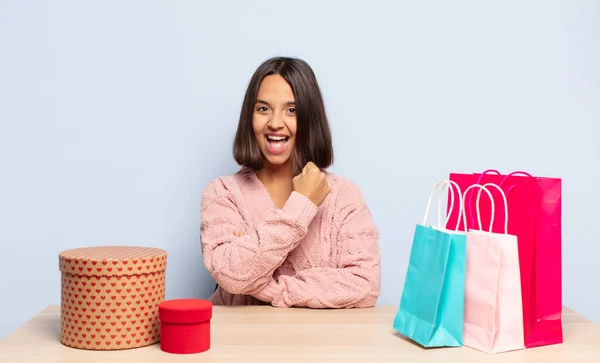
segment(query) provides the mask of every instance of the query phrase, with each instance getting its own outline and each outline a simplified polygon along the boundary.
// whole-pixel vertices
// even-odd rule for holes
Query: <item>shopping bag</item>
[[[466,216],[467,212],[462,205],[463,229],[467,231],[467,248],[465,288],[464,330],[463,345],[490,354],[524,349],[523,313],[517,236],[508,234],[508,213],[506,197],[501,188],[494,184],[489,183],[483,185],[475,184],[467,187],[463,195],[463,204],[472,188],[479,188],[476,204],[478,228],[469,228]],[[495,217],[495,205],[493,197],[488,188],[498,189],[504,203],[504,227],[502,233],[491,232]],[[482,191],[486,192],[491,202],[489,211],[490,221],[488,232],[483,230],[479,205]]]
[[[431,192],[422,224],[417,224],[414,235],[409,259],[409,263],[399,308],[394,320],[393,326],[396,331],[424,347],[462,346],[463,337],[464,285],[466,262],[466,234],[448,230],[440,225],[440,213],[443,208],[441,201],[438,205],[438,227],[426,225],[432,197],[438,188],[443,183],[442,193],[450,181],[440,181]],[[461,210],[461,193],[457,193],[459,201],[455,203],[454,193],[450,187],[450,205],[456,206],[459,214]]]
[[[501,187],[507,197],[509,218],[508,225],[508,234],[517,236],[518,243],[523,313],[523,327],[526,348],[563,343],[562,314],[562,182],[561,178],[535,177],[521,171],[503,175],[493,169],[482,173],[467,174],[455,173],[450,174],[450,180],[454,181],[463,190],[474,184],[492,183]],[[489,201],[485,199],[481,201],[481,216],[487,220],[490,212]],[[492,231],[496,233],[502,233],[502,221],[494,221]],[[466,211],[473,208],[471,198],[465,198]],[[452,214],[448,223],[449,228],[459,221]],[[471,213],[467,212],[467,219],[472,220]]]

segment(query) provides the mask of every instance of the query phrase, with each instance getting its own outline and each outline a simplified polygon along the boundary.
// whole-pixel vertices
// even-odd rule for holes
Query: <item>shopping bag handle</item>
[[[492,232],[493,220],[494,222],[495,207],[493,198],[489,190],[485,186],[478,184],[473,184],[467,188],[464,192],[462,201],[463,201],[461,208],[463,217],[463,221],[464,231],[468,233],[468,228],[465,207],[464,200],[466,199],[464,198],[472,188],[480,188],[479,192],[477,196],[476,205],[477,218],[479,227],[479,230],[483,230],[481,219],[481,215],[479,207],[479,203],[481,195],[482,190],[486,192],[490,198],[491,202],[491,216],[489,230],[490,234]]]
[[[508,174],[504,177],[500,183],[500,186],[502,186],[506,180],[507,179],[511,176],[516,175],[523,175],[528,177],[532,177],[533,176],[529,173],[524,171],[515,171]]]
[[[530,173],[523,171],[514,171],[506,175],[501,181],[498,186],[502,187],[507,179],[511,176],[520,174],[525,176],[532,177]],[[480,184],[485,174],[493,173],[498,175],[502,174],[497,170],[493,169],[489,169],[482,172],[477,180],[475,184]],[[469,209],[469,221],[473,223],[473,214],[472,209]],[[516,186],[512,185],[509,188],[506,194],[510,195],[512,189]],[[472,193],[468,200],[469,207],[472,203]]]
[[[505,194],[503,190],[497,185],[493,183],[487,183],[482,186],[485,187],[492,186],[496,188],[500,193],[502,195],[504,207],[504,234],[508,234],[508,214],[507,199]],[[477,207],[477,211],[479,214],[479,199],[481,192],[481,190],[478,191]],[[494,200],[492,199],[492,204],[494,204]],[[492,198],[491,195],[489,196]]]
[[[497,170],[493,169],[490,169],[483,171],[477,181],[476,184],[480,184],[481,180],[485,174],[493,173],[498,175],[502,174]]]
[[[499,186],[502,186],[508,177],[515,175],[522,175],[530,177],[532,177],[533,176],[529,173],[525,171],[513,171],[505,176],[500,183]],[[501,173],[497,170],[493,169],[490,169],[483,171],[476,182],[476,184],[480,184],[484,176],[485,175],[491,173],[498,174],[496,175],[501,175]]]
[[[454,204],[455,194],[452,185],[456,186],[458,193],[458,204],[457,204],[459,208],[457,221],[460,221],[462,210],[461,206],[463,203],[461,190],[459,186],[456,182],[449,180],[440,180],[434,187],[430,194],[422,224],[426,225],[427,220],[433,196],[441,184],[443,186],[440,193],[443,193],[447,186],[449,187],[450,193],[450,207],[448,212],[446,215],[446,220],[444,226],[446,228],[451,214],[454,208]],[[441,221],[442,200],[441,195],[438,198],[438,228],[442,228],[441,227],[440,219]],[[457,223],[456,229],[458,229],[459,223]]]
[[[524,171],[516,171],[509,174],[504,177],[500,184],[500,186],[502,186],[508,177],[511,176],[520,174],[526,176],[531,177],[533,176],[529,173]],[[515,186],[516,185],[511,185],[508,189],[507,194],[511,195],[510,194],[510,193],[513,189]]]

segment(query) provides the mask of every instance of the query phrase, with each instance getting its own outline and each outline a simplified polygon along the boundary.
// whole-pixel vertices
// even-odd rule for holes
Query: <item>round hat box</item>
[[[167,262],[167,255],[165,251],[157,248],[118,246],[76,248],[59,253],[59,264],[61,275],[61,341],[64,345],[75,348],[94,350],[115,350],[141,347],[151,345],[160,341],[160,328],[158,314],[158,306],[165,298],[165,274]]]

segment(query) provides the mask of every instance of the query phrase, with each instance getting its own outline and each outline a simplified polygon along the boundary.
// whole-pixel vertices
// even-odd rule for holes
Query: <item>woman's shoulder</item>
[[[348,178],[332,172],[326,171],[326,177],[330,187],[332,200],[337,204],[360,204],[364,203],[362,193],[360,187],[354,182]]]
[[[243,168],[234,173],[216,177],[209,181],[202,192],[202,199],[204,203],[221,197],[228,197],[232,195],[241,196],[242,194],[242,187],[243,185],[252,183],[252,177],[251,172],[245,168]]]
[[[360,188],[355,182],[346,177],[333,173],[327,172],[326,175],[331,189],[331,193],[329,197],[328,207],[333,209],[334,219],[348,221],[348,218],[360,218],[355,223],[364,223],[367,219],[371,220],[371,211],[364,198]]]

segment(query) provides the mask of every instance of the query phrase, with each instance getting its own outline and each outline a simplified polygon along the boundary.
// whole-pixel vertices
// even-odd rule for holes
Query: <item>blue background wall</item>
[[[349,178],[360,186],[381,231],[383,289],[379,304],[399,304],[415,222],[420,224],[431,187],[452,172],[472,172],[494,167],[504,172],[516,170],[564,178],[563,211],[564,303],[600,324],[600,296],[596,279],[600,249],[594,223],[599,220],[600,136],[600,3],[592,1],[457,1],[356,1],[213,1],[5,1],[0,1],[0,310],[0,338],[4,337],[48,305],[60,303],[59,251],[89,245],[121,244],[163,247],[168,251],[167,297],[208,297],[215,285],[203,266],[199,238],[199,199],[209,179],[238,170],[230,151],[244,90],[254,69],[269,56],[282,55],[302,57],[312,65],[321,83],[332,124],[337,160],[332,170]]]

